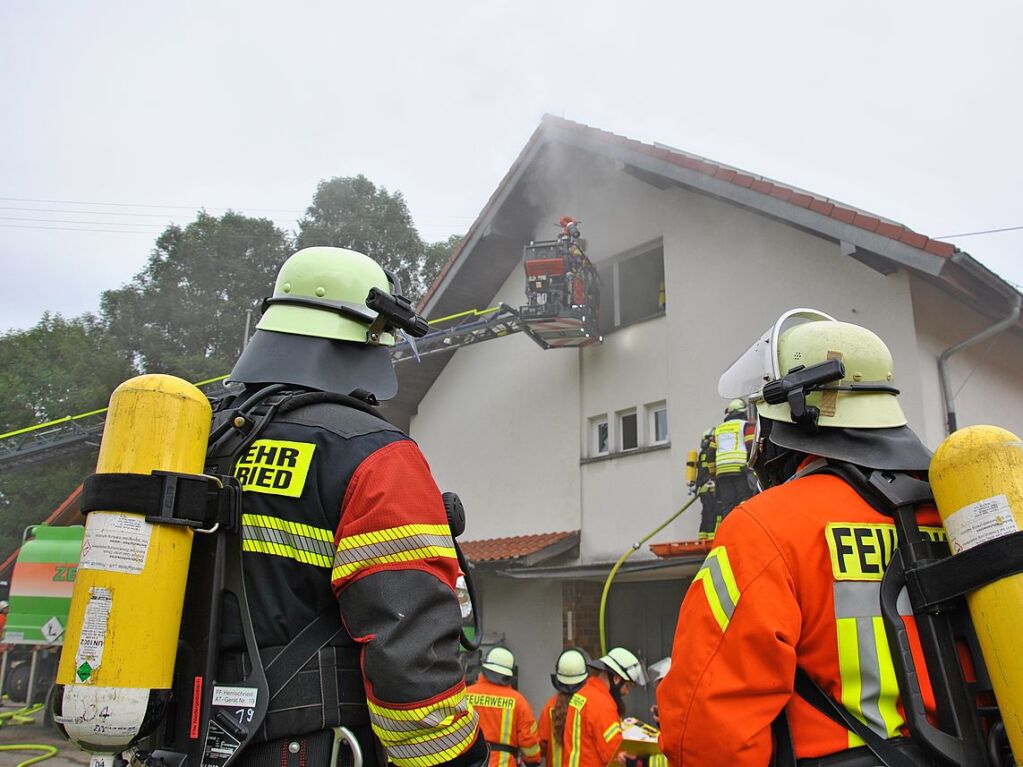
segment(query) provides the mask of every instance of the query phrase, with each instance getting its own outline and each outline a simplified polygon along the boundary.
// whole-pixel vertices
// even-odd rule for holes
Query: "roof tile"
[[[479,562],[488,561],[508,561],[520,558],[540,551],[573,535],[578,535],[578,531],[559,532],[522,535],[460,542],[460,545],[468,559]]]
[[[912,247],[923,249],[929,239],[925,236],[908,229],[906,229],[901,233],[900,241]]]
[[[869,231],[875,231],[880,223],[879,219],[875,217],[867,216],[857,213],[853,221],[854,225]]]
[[[751,186],[752,191],[764,193],[769,193],[773,187],[771,183],[762,179],[754,179],[754,180]]]
[[[783,200],[789,200],[793,194],[792,190],[788,188],[776,185],[770,190],[770,196]]]
[[[935,255],[947,258],[952,256],[955,251],[955,246],[949,243],[942,242],[935,240],[929,240],[925,246],[925,250]]]
[[[793,192],[788,201],[801,207],[808,208],[810,207],[814,199],[811,195],[798,192]]]
[[[835,206],[831,203],[825,200],[814,198],[809,206],[811,210],[826,216],[830,216]]]
[[[829,215],[830,217],[843,222],[844,223],[852,224],[857,214],[853,211],[848,209],[835,206]]]
[[[881,221],[876,229],[876,233],[885,237],[898,241],[903,233],[904,229],[897,225],[882,221]]]

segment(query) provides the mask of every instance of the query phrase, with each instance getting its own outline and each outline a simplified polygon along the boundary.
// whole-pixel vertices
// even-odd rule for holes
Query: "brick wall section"
[[[599,626],[599,608],[602,584],[598,582],[575,581],[564,583],[562,587],[563,602],[562,635],[564,647],[576,646],[583,649],[595,658],[600,655]],[[568,611],[572,611],[573,640],[568,638]]]

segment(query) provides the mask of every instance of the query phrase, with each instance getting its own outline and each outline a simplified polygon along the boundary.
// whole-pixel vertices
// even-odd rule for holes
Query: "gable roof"
[[[502,565],[515,564],[530,566],[548,561],[560,555],[572,552],[577,554],[580,537],[580,530],[570,531],[521,535],[496,538],[465,541],[460,544],[467,558],[474,563],[498,563]]]
[[[899,223],[838,201],[664,145],[648,144],[569,120],[546,114],[420,303],[419,312],[430,318],[471,308],[495,295],[521,259],[521,231],[532,231],[539,213],[519,189],[527,184],[535,160],[552,144],[612,160],[624,172],[661,189],[679,187],[717,198],[840,244],[841,253],[887,275],[902,266],[933,282],[985,315],[1000,318],[1006,297],[1018,295],[1017,289],[952,244],[929,237]],[[454,351],[399,368],[399,394],[387,407],[388,416],[406,428],[419,403]],[[499,219],[513,222],[498,227]]]

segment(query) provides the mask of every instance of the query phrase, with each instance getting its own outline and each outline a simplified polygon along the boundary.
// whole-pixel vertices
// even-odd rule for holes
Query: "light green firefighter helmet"
[[[347,249],[332,247],[309,247],[296,252],[281,267],[272,296],[264,300],[264,312],[228,379],[251,386],[285,384],[378,400],[390,399],[397,393],[397,381],[388,347],[395,345],[397,331],[419,338],[428,330],[428,324],[418,316],[384,269],[366,255]]]
[[[744,400],[737,398],[731,400],[727,405],[724,412],[726,416],[734,413],[746,411],[746,404]]]
[[[367,332],[376,315],[366,307],[367,297],[372,287],[389,294],[391,290],[387,277],[381,266],[367,256],[352,250],[333,247],[310,247],[297,251],[282,266],[266,310],[258,324],[257,329],[359,343],[371,343],[390,346],[396,342],[391,333],[380,333],[377,339],[367,339]]]
[[[894,388],[894,373],[891,353],[883,341],[871,331],[858,325],[836,321],[811,321],[795,325],[782,333],[777,344],[777,369],[784,374],[800,366],[808,367],[837,358],[845,366],[845,375],[841,380],[811,392],[806,396],[806,404],[821,409],[817,425],[821,427],[866,428],[886,428],[903,426],[908,422],[897,399],[898,390]],[[792,414],[788,403],[768,404],[760,398],[756,403],[758,414],[771,420],[792,423]]]

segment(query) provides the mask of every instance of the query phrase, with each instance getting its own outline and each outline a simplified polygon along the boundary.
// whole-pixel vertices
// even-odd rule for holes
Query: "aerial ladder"
[[[517,309],[503,303],[483,310],[473,309],[430,320],[431,332],[413,342],[403,339],[390,349],[395,365],[522,332],[543,349],[580,347],[598,343],[602,340],[598,328],[600,282],[596,270],[585,254],[577,220],[564,215],[558,223],[562,230],[557,239],[531,242],[524,247],[523,264],[526,280],[526,304]],[[104,427],[107,409],[101,408],[0,434],[0,472],[45,463],[98,446]],[[210,397],[223,393],[227,374],[195,383]]]

